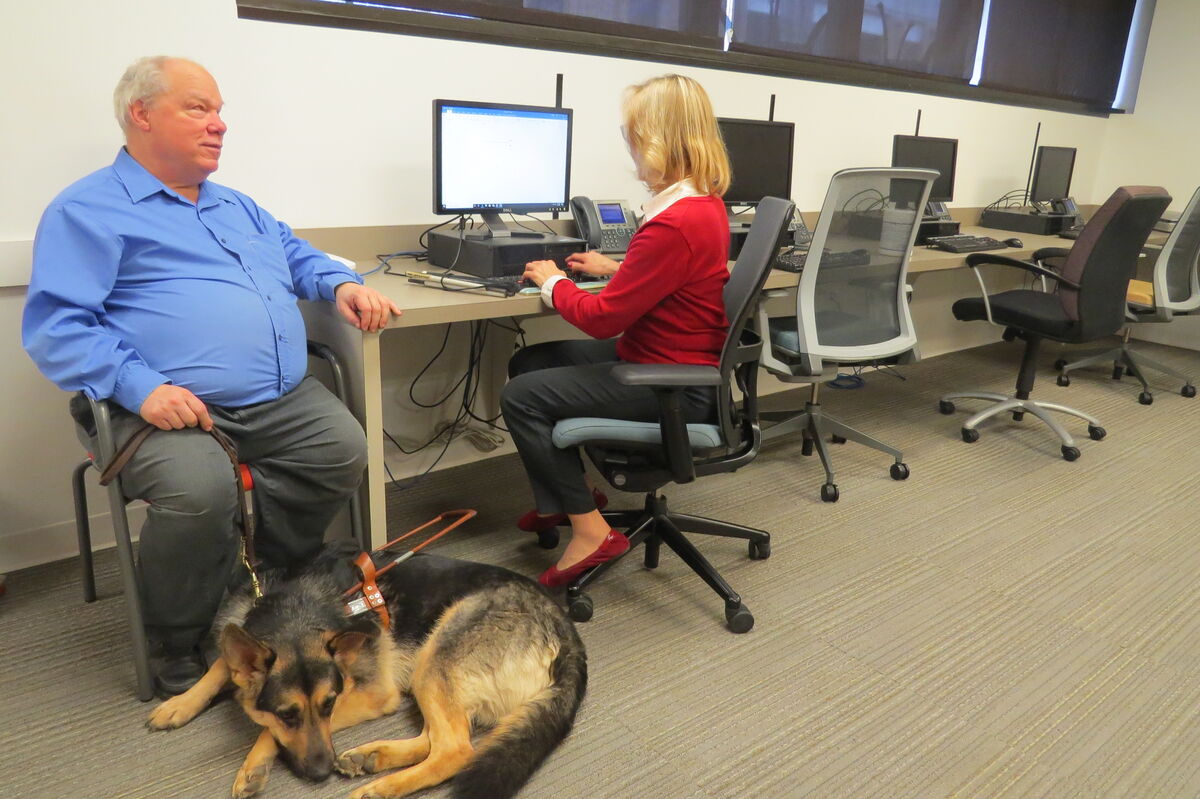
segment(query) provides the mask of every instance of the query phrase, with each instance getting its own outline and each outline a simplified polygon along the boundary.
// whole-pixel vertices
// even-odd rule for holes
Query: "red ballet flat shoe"
[[[540,533],[560,525],[568,524],[567,514],[554,514],[546,516],[539,516],[536,509],[527,512],[517,520],[517,525],[520,530],[532,533]],[[597,489],[593,489],[592,493],[597,509],[603,510],[609,502],[606,495]]]
[[[538,582],[548,588],[559,588],[567,585],[589,569],[624,555],[630,549],[630,542],[624,534],[613,530],[606,537],[598,548],[579,562],[561,571],[554,565],[539,575]]]

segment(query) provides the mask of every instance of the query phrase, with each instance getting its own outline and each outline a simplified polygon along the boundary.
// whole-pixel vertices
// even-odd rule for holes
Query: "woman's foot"
[[[562,513],[543,515],[534,510],[530,510],[518,519],[517,525],[520,530],[533,533],[540,533],[555,527],[566,524],[568,520],[567,515]],[[592,494],[597,509],[601,510],[607,506],[608,502],[607,495],[593,487]]]
[[[538,582],[548,588],[557,588],[565,586],[573,581],[587,570],[605,562],[618,558],[629,550],[630,544],[625,535],[615,530],[609,530],[608,534],[592,552],[573,562],[570,545],[559,563],[570,563],[563,569],[557,565],[549,568],[539,576]],[[572,542],[573,545],[579,538],[575,537]]]

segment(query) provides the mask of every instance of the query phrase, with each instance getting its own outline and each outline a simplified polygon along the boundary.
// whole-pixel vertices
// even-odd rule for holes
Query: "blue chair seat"
[[[661,445],[662,437],[660,425],[656,422],[639,422],[606,418],[578,417],[559,421],[554,427],[552,439],[555,446],[563,449],[600,441],[633,444]],[[686,424],[690,447],[701,450],[723,447],[719,426],[707,424]]]

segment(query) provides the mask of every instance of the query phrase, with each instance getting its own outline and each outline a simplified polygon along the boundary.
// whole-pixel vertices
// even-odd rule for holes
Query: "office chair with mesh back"
[[[1172,199],[1163,188],[1155,187],[1121,187],[1099,208],[1070,250],[1056,247],[1043,248],[1035,252],[1032,261],[1023,261],[994,253],[972,253],[966,261],[978,279],[984,296],[957,300],[951,309],[959,321],[987,321],[1005,328],[1005,337],[1023,338],[1026,344],[1014,395],[977,391],[950,393],[940,398],[939,409],[944,415],[955,412],[954,399],[984,399],[996,404],[966,419],[960,432],[967,443],[979,440],[977,426],[987,418],[1010,411],[1017,422],[1030,412],[1052,429],[1061,440],[1061,457],[1072,462],[1081,455],[1071,435],[1048,413],[1053,410],[1086,420],[1090,438],[1100,440],[1107,434],[1097,418],[1067,406],[1029,399],[1035,378],[1038,350],[1043,339],[1080,344],[1112,335],[1123,325],[1128,283],[1133,276],[1141,250],[1155,224]],[[978,267],[989,264],[1016,267],[1056,283],[1053,293],[1023,288],[989,295]],[[1043,265],[1049,259],[1063,259],[1057,272]]]
[[[646,492],[643,510],[602,510],[611,527],[624,530],[633,547],[643,544],[645,568],[657,568],[660,545],[664,542],[725,601],[726,620],[733,633],[748,632],[755,619],[735,592],[682,532],[747,539],[751,559],[764,559],[770,556],[770,536],[765,531],[670,511],[660,489],[669,483],[689,483],[699,476],[732,472],[753,460],[760,446],[756,380],[761,347],[757,335],[747,326],[794,210],[790,201],[769,197],[763,199],[723,294],[730,327],[718,366],[621,363],[612,369],[617,380],[627,385],[642,385],[652,388],[660,400],[660,422],[635,422],[606,418],[572,418],[559,421],[553,430],[553,443],[560,448],[582,446],[608,482],[622,490]],[[692,386],[713,386],[718,392],[718,417],[713,424],[684,424],[679,395]],[[594,606],[583,590],[614,564],[614,559],[586,572],[567,588],[568,610],[575,621],[588,621]],[[741,400],[735,400],[730,386],[736,380]]]
[[[909,363],[918,359],[917,340],[908,307],[906,281],[908,263],[924,206],[937,171],[905,168],[875,168],[839,170],[832,178],[796,290],[795,316],[769,318],[764,304],[760,305],[758,328],[764,339],[763,367],[783,382],[811,384],[811,394],[802,411],[763,411],[759,417],[775,424],[764,428],[763,438],[768,441],[800,430],[804,455],[818,454],[827,475],[820,494],[824,501],[835,502],[840,496],[825,438],[841,443],[849,439],[893,456],[890,476],[901,481],[910,475],[901,452],[825,414],[819,402],[819,384],[836,378],[839,365]],[[822,251],[862,253],[865,262],[840,266]],[[783,296],[783,291],[771,291],[768,296]]]
[[[1076,359],[1068,363],[1065,357],[1056,361],[1055,368],[1060,370],[1058,386],[1070,385],[1070,372],[1089,366],[1109,362],[1113,364],[1112,379],[1119,381],[1124,374],[1137,378],[1143,388],[1137,399],[1147,406],[1154,401],[1144,371],[1150,368],[1182,381],[1181,396],[1196,397],[1196,389],[1191,378],[1172,368],[1135,351],[1128,345],[1133,324],[1170,322],[1176,315],[1184,315],[1200,310],[1200,189],[1197,189],[1156,257],[1151,281],[1131,280],[1126,297],[1128,305],[1122,343],[1114,348],[1073,353]]]
[[[107,487],[123,593],[126,598],[127,622],[130,630],[138,698],[148,702],[154,694],[148,641],[144,629],[141,596],[138,588],[132,542],[126,506],[134,497],[125,496],[119,474]],[[95,426],[98,452],[92,453],[73,469],[72,483],[77,537],[80,555],[83,599],[86,603],[94,602],[97,598],[94,573],[88,505],[83,475],[91,468],[101,471],[114,455],[120,442],[114,440],[110,417],[109,402],[88,399]],[[328,364],[336,396],[345,403],[347,397],[344,370],[339,358],[328,346],[309,340],[308,354],[325,360]],[[350,500],[350,522],[352,534],[363,549],[371,549],[363,523],[357,492]],[[250,490],[248,469],[242,468],[240,472],[244,488]]]

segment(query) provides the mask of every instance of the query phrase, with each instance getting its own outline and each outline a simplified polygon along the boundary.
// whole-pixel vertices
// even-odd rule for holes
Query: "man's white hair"
[[[147,107],[159,96],[167,91],[168,87],[165,72],[165,66],[168,62],[176,59],[170,56],[159,55],[140,58],[127,68],[114,90],[114,108],[117,119],[123,131],[128,132],[132,124],[130,113],[130,106],[140,99]]]

